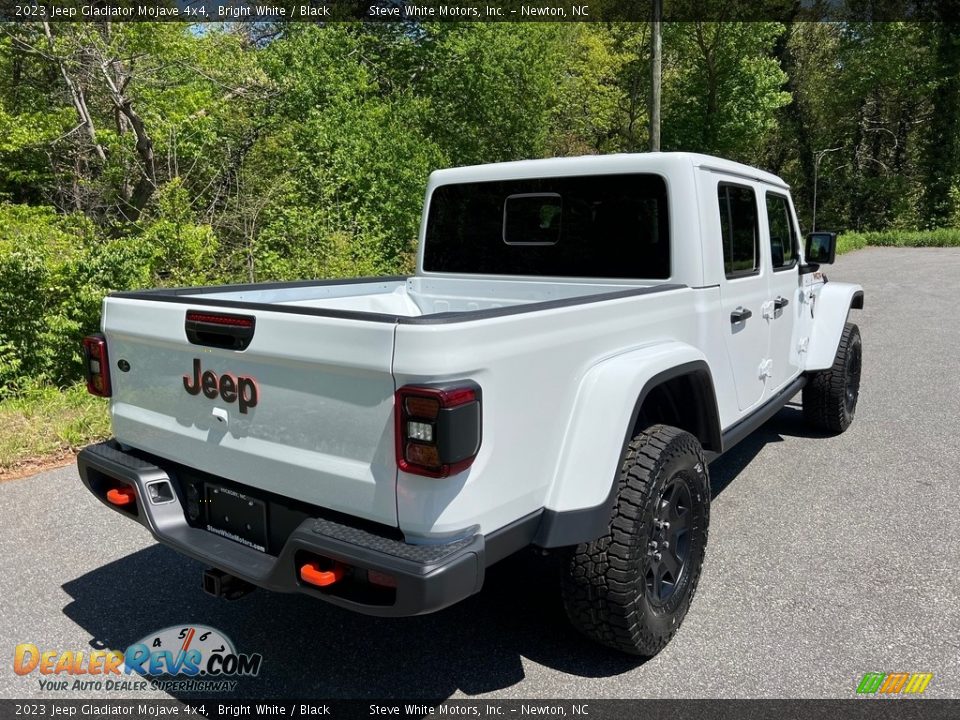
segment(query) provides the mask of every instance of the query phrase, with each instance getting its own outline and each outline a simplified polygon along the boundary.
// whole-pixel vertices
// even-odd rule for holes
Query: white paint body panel
[[[424,217],[434,188],[447,183],[548,176],[646,172],[661,174],[667,184],[672,275],[665,281],[541,278],[424,273],[405,279],[269,287],[247,286],[184,294],[163,301],[114,297],[105,300],[103,325],[112,362],[114,432],[120,442],[196,469],[291,498],[400,528],[411,542],[428,542],[476,528],[487,534],[541,508],[563,511],[597,506],[608,494],[638,395],[647,381],[659,373],[695,360],[707,364],[713,382],[721,428],[730,428],[804,370],[830,366],[855,286],[816,283],[803,288],[794,268],[790,315],[776,335],[769,326],[784,319],[762,316],[760,305],[791,289],[782,274],[775,289],[768,284],[769,258],[749,294],[724,278],[714,184],[723,178],[784,193],[787,186],[773,175],[728,161],[688,154],[646,154],[531,161],[437,171],[429,180]],[[471,468],[451,478],[434,479],[397,471],[394,446],[394,390],[402,385],[470,379],[482,386],[483,444]],[[190,345],[184,333],[184,313],[199,299],[257,304],[247,309],[209,308],[256,316],[256,330],[251,346],[241,352]],[[204,369],[257,377],[260,388],[258,406],[241,415],[236,405],[185,393],[181,380],[198,356]],[[730,308],[746,303],[753,305],[750,346],[732,352]],[[578,298],[583,302],[486,317],[473,312]],[[686,287],[595,301],[589,296],[648,287],[663,282]],[[741,378],[757,372],[770,359],[771,376],[744,391]],[[447,313],[446,322],[410,323],[405,319]],[[130,373],[115,369],[120,357],[131,362]]]
[[[583,482],[584,478],[613,478],[618,471],[626,431],[632,418],[636,401],[648,379],[683,364],[707,360],[706,355],[691,345],[675,340],[626,351],[594,365],[587,371],[578,389],[562,440],[562,447],[554,467],[551,491],[545,505],[551,509],[564,510],[596,506],[605,501],[610,484],[601,482]]]
[[[394,384],[390,370],[394,330],[392,324],[258,312],[256,332],[250,347],[242,352],[190,345],[184,334],[184,304],[110,298],[105,303],[103,326],[113,367],[111,411],[114,434],[120,442],[206,472],[306,502],[393,524],[396,517],[392,422]],[[237,404],[185,393],[182,375],[191,373],[193,359],[200,357],[202,369],[255,377],[259,384],[259,404],[241,415]],[[116,370],[117,360],[127,359],[132,369],[126,373]],[[218,408],[228,413],[226,427],[213,416]]]
[[[833,364],[836,352],[854,295],[863,290],[860,285],[849,283],[829,282],[815,287],[815,300],[812,304],[814,313],[810,323],[809,345],[803,360],[803,369],[811,371],[831,368]]]
[[[483,529],[496,528],[545,506],[566,509],[548,505],[573,412],[588,370],[633,348],[671,343],[677,336],[696,343],[698,318],[690,309],[696,290],[682,289],[667,292],[444,326],[398,326],[394,373],[398,386],[434,380],[472,379],[483,388],[483,443],[478,457],[470,469],[445,481],[400,472],[397,487],[398,518],[404,531],[418,535],[453,532],[479,522]],[[611,462],[618,462],[628,416],[612,410],[589,416],[599,432],[617,436]],[[586,485],[603,485],[598,473],[579,480]],[[593,488],[558,499],[591,496]],[[635,368],[640,376],[648,369],[638,363]],[[476,516],[478,507],[486,508],[483,518]],[[606,490],[613,476],[605,472]],[[637,395],[628,400],[631,411]]]

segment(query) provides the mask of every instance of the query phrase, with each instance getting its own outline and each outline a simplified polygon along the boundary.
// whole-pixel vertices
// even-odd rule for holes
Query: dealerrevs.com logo
[[[61,691],[90,690],[127,692],[154,688],[170,691],[195,692],[228,692],[234,690],[239,678],[258,676],[263,659],[260,653],[239,653],[230,639],[216,628],[199,625],[182,625],[169,627],[145,637],[123,650],[62,651],[53,649],[42,649],[32,643],[21,643],[15,647],[13,670],[19,676],[37,676],[41,691]]]

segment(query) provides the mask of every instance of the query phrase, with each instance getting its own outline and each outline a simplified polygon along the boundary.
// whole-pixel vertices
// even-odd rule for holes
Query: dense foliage
[[[101,298],[111,289],[139,286],[390,273],[411,267],[425,178],[436,167],[535,157],[646,150],[649,91],[649,27],[644,24],[532,24],[315,25],[37,24],[0,26],[0,395],[29,379],[65,384],[78,376],[77,339],[97,326]],[[900,231],[960,226],[960,25],[937,23],[840,24],[836,23],[668,23],[664,29],[663,149],[696,151],[726,156],[772,170],[792,182],[802,220],[809,228],[816,186],[818,226],[859,231]]]

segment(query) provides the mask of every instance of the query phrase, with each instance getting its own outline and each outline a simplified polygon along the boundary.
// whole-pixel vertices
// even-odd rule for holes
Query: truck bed
[[[118,293],[118,297],[224,307],[266,310],[390,322],[409,322],[413,319],[452,321],[469,319],[472,312],[508,309],[512,312],[540,309],[547,303],[556,306],[568,305],[677,287],[651,284],[571,281],[505,280],[416,276],[327,281],[257,284],[201,288],[180,288]]]

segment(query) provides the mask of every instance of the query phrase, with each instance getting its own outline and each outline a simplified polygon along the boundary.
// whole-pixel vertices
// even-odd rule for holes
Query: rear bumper
[[[260,587],[283,592],[301,592],[361,613],[383,616],[411,616],[438,611],[481,590],[485,567],[485,541],[481,534],[440,545],[413,545],[328,519],[312,518],[304,520],[292,533],[277,556],[270,555],[188,524],[181,498],[176,491],[166,497],[152,498],[147,486],[171,481],[168,472],[106,442],[83,449],[78,457],[79,474],[85,486],[106,505],[145,526],[158,541],[186,555]],[[299,569],[304,560],[317,557],[332,560],[350,567],[349,575],[357,580],[350,593],[351,582],[320,588],[300,580]],[[369,570],[391,575],[396,581],[396,590],[370,598],[371,593],[356,592]],[[108,491],[126,486],[135,489],[135,502],[120,508],[107,500]]]

